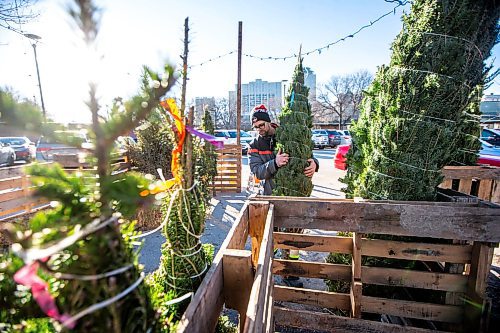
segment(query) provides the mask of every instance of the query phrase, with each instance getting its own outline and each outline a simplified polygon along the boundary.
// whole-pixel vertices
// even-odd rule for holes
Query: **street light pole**
[[[37,41],[41,39],[41,37],[37,35],[33,34],[24,34],[24,36],[32,40],[32,46],[34,51],[34,55],[36,67],[38,82],[40,95],[41,103],[43,118],[46,119],[46,112],[44,102],[40,77],[39,68],[37,57],[36,46]]]

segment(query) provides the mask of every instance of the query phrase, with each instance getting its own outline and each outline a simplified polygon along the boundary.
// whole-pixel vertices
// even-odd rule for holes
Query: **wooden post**
[[[251,251],[229,249],[224,252],[223,257],[224,292],[225,298],[225,307],[237,310],[240,316],[239,324],[240,328],[240,332],[243,332],[246,318],[246,312],[251,291],[254,278],[254,272],[252,266],[252,255]]]
[[[361,318],[361,305],[362,293],[361,270],[361,246],[362,234],[357,233],[353,233],[352,242],[353,240],[352,266],[351,288],[350,292],[351,304],[351,313],[352,317],[357,318]]]
[[[237,139],[237,143],[238,147],[241,143],[240,141],[241,119],[241,82],[242,48],[242,21],[238,21],[238,52],[237,87],[237,97],[236,106],[237,116],[236,121]]]
[[[487,329],[487,321],[485,320],[488,314],[487,303],[485,299],[485,291],[487,283],[487,279],[493,255],[494,249],[490,243],[478,242],[474,242],[472,252],[472,259],[470,267],[470,272],[467,287],[466,301],[464,315],[464,324],[466,332],[485,332]]]
[[[251,237],[252,249],[252,259],[253,267],[256,268],[258,262],[260,249],[263,237],[264,230],[267,214],[269,207],[269,202],[263,202],[255,201],[249,203],[249,236]]]

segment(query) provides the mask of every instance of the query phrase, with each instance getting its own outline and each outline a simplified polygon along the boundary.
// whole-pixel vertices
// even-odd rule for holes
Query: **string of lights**
[[[330,43],[326,45],[309,51],[301,54],[306,56],[315,53],[321,54],[325,50],[329,50],[330,47],[344,41],[349,38],[354,38],[354,36],[378,22],[392,13],[395,14],[397,8],[405,6],[409,1],[384,0],[387,2],[394,3],[398,3],[395,7],[386,13],[373,20],[371,20],[369,24],[364,25],[354,32]],[[296,54],[285,56],[278,57],[274,56],[261,56],[243,53],[243,56],[256,59],[263,60],[281,60],[294,59],[298,56]],[[190,68],[197,67],[210,62],[216,61],[220,59],[233,54],[237,52],[235,49],[231,51],[219,56],[214,57],[197,64],[189,66],[187,67]]]
[[[398,4],[390,11],[382,15],[376,19],[371,21],[367,24],[361,27],[356,31],[324,46],[302,53],[306,56],[317,52],[319,55],[325,50],[329,50],[330,47],[346,40],[349,38],[354,38],[354,36],[358,34],[362,31],[372,26],[376,23],[392,13],[395,14],[398,7],[404,6],[408,3],[405,1],[397,1]],[[244,56],[252,58],[256,58],[260,60],[285,60],[297,57],[297,54],[281,57],[261,56],[257,56],[249,54],[243,54]],[[391,1],[385,1],[388,2],[393,2]]]

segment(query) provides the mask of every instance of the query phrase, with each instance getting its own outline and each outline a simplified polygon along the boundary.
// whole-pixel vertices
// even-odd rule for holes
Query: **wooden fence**
[[[234,192],[238,193],[241,192],[242,181],[241,180],[241,162],[242,154],[241,145],[225,145],[224,149],[217,150],[217,175],[214,180],[214,184],[213,184],[215,192]]]
[[[20,217],[24,215],[33,213],[41,209],[47,208],[49,203],[46,199],[33,197],[32,194],[35,189],[30,180],[30,176],[24,173],[24,165],[5,168],[0,168],[0,221]],[[126,160],[120,159],[111,165],[111,170],[115,173],[127,171],[129,166]],[[65,168],[64,171],[71,173],[79,171],[84,171],[88,173],[95,173],[95,170],[78,167],[79,168]]]
[[[455,190],[467,194],[479,197],[481,199],[496,203],[500,203],[500,167],[478,166],[448,166],[443,169],[443,174],[445,179],[440,186],[442,188]]]
[[[437,332],[428,328],[404,326],[366,319],[376,315],[409,318],[406,323],[432,323],[434,329],[450,331],[477,332],[485,331],[487,308],[485,304],[485,286],[495,244],[500,241],[500,206],[480,201],[475,203],[431,202],[388,202],[280,197],[257,197],[245,205],[218,253],[211,268],[184,315],[179,326],[179,332],[212,332],[223,304],[240,312],[240,327],[242,332],[273,332],[276,325],[331,332]],[[413,261],[468,264],[470,269],[460,274],[370,266],[363,261],[365,256]],[[342,293],[274,285],[274,275],[290,275],[311,278],[335,280],[348,283],[349,292]],[[273,247],[305,251],[350,254],[350,264],[338,264],[274,259]],[[274,228],[302,228],[329,231],[345,231],[353,233],[351,238],[328,235],[308,235],[273,232]],[[410,290],[427,297],[413,300],[391,293],[374,296],[366,292],[369,286]],[[411,241],[374,239],[366,234],[380,234],[398,236],[427,237],[427,240]],[[459,293],[461,302],[446,304],[446,292]],[[455,239],[467,241],[467,244],[454,244],[450,241],[436,244],[431,239]],[[318,310],[298,310],[289,303],[303,304]],[[249,236],[252,244],[251,250],[244,250]],[[331,314],[338,312],[348,316]]]

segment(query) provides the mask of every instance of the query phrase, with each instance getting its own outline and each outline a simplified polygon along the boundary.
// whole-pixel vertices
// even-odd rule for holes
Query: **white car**
[[[324,149],[325,147],[329,146],[329,141],[328,132],[325,130],[312,130],[312,140],[314,144],[314,148]]]
[[[341,141],[340,145],[350,145],[352,142],[352,138],[349,131],[347,130],[337,130],[341,135]]]
[[[234,144],[234,146],[237,142],[237,131],[235,130],[215,130],[215,136],[219,138],[223,138],[224,145],[225,144]],[[242,152],[245,156],[247,154],[249,147],[249,143],[254,139],[251,135],[246,132],[242,130],[240,130],[240,140],[242,147]]]
[[[7,144],[0,142],[0,165],[4,165],[5,164],[9,166],[13,165],[16,159],[16,157],[15,150]]]

